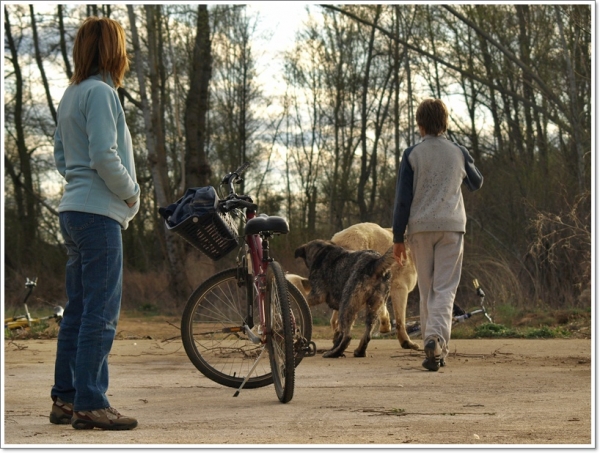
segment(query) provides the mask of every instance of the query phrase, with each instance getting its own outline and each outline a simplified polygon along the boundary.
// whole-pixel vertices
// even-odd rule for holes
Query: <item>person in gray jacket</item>
[[[440,99],[427,99],[420,104],[416,113],[416,120],[422,139],[420,143],[406,149],[403,154],[397,182],[393,217],[394,253],[397,263],[402,266],[406,258],[405,236],[415,262],[420,299],[420,320],[426,358],[422,366],[431,371],[436,371],[445,364],[452,327],[452,311],[457,288],[460,281],[463,256],[463,237],[466,230],[466,216],[461,188],[464,183],[472,192],[482,186],[483,178],[467,149],[450,141],[444,136],[448,123],[448,110]]]
[[[76,35],[73,51],[74,73],[58,107],[54,154],[56,167],[66,183],[58,209],[61,232],[67,249],[66,280],[67,303],[58,336],[50,423],[70,424],[77,429],[91,429],[96,428],[113,430],[134,429],[137,425],[136,419],[122,415],[110,405],[106,395],[109,381],[108,356],[113,343],[121,305],[123,262],[122,232],[139,210],[140,187],[137,183],[132,142],[116,89],[120,86],[129,67],[124,30],[118,22],[108,18],[89,17],[83,22]]]

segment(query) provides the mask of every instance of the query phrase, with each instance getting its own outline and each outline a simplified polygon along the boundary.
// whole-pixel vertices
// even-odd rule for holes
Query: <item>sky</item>
[[[273,36],[270,43],[270,47],[274,50],[281,50],[293,43],[296,30],[299,28],[302,22],[307,16],[306,9],[307,3],[291,1],[266,1],[260,2],[252,2],[248,3],[251,10],[259,12],[261,17],[259,25],[273,32]]]
[[[259,66],[261,71],[259,79],[266,91],[272,94],[279,93],[284,89],[283,84],[277,83],[282,70],[283,59],[278,56],[283,52],[293,46],[295,35],[308,15],[306,8],[308,3],[287,1],[273,2],[261,2],[252,2],[248,3],[251,11],[259,12],[259,19],[258,26],[260,30],[272,36],[266,47],[260,51],[265,53],[257,59],[262,62]]]

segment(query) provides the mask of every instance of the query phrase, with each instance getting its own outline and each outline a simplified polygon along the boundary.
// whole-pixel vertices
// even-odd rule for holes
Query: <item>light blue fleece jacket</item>
[[[106,80],[99,74],[90,77],[79,84],[70,85],[66,90],[58,106],[58,117],[55,135],[54,156],[57,169],[66,181],[64,193],[58,208],[58,212],[69,211],[85,212],[107,216],[119,222],[124,230],[139,210],[140,189],[136,179],[133,150],[131,136],[125,120],[125,115],[110,76],[106,76]],[[128,207],[127,203],[136,202],[132,208]]]

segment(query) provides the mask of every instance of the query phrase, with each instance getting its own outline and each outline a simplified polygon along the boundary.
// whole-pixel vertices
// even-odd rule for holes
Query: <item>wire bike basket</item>
[[[215,261],[219,260],[237,247],[239,243],[236,223],[232,215],[221,210],[219,203],[219,198],[213,185],[204,187],[188,188],[184,196],[166,208],[159,208],[159,212],[163,217],[168,230],[178,234],[189,243]]]

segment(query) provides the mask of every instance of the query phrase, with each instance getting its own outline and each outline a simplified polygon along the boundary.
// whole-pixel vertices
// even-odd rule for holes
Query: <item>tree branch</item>
[[[138,101],[132,97],[132,96],[125,88],[121,87],[118,88],[118,93],[126,98],[136,107],[141,110],[143,110],[143,107],[142,102]]]
[[[322,4],[321,7],[344,14],[354,20],[370,27],[373,27],[389,38],[400,43],[409,49],[421,55],[425,56],[466,77],[476,81],[490,88],[492,88],[509,96],[540,113],[571,134],[573,133],[573,129],[569,123],[566,123],[558,117],[518,94],[498,85],[496,85],[483,78],[450,63],[436,56],[401,39],[392,33],[378,25],[373,24],[368,21],[340,8],[330,5]]]
[[[449,5],[440,5],[479,34],[490,43],[497,48],[514,63],[535,80],[539,86],[549,99],[553,101],[559,108],[562,112],[567,112],[566,107],[555,94],[533,70],[526,65],[519,59],[507,48],[495,40],[488,34],[484,31],[476,24],[462,15]]]
[[[5,154],[4,159],[5,163],[5,167],[10,175],[13,182],[18,185],[32,195],[41,205],[47,209],[54,215],[58,217],[59,215],[58,211],[51,206],[38,194],[21,181],[19,175],[15,172],[14,167],[8,157]]]

